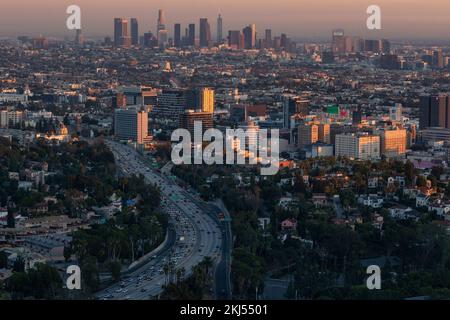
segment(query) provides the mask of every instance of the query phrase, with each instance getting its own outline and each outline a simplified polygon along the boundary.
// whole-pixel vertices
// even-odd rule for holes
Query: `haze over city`
[[[88,37],[100,37],[112,34],[112,17],[137,17],[142,31],[150,30],[154,31],[156,27],[157,10],[162,8],[165,12],[168,28],[172,32],[174,23],[198,23],[199,17],[207,17],[210,21],[214,32],[216,16],[220,13],[224,19],[224,30],[239,29],[249,23],[255,23],[260,34],[268,27],[277,32],[285,32],[294,38],[309,38],[328,39],[332,28],[344,28],[347,34],[414,40],[415,39],[435,39],[444,40],[448,38],[450,27],[448,16],[450,2],[446,0],[430,0],[425,2],[420,0],[400,0],[396,1],[384,0],[373,1],[363,0],[324,0],[314,3],[306,0],[248,1],[229,0],[225,3],[217,0],[194,0],[189,2],[177,0],[164,1],[160,0],[151,1],[135,0],[114,3],[104,0],[89,1],[85,0],[65,0],[61,1],[47,0],[40,1],[20,0],[13,3],[3,4],[0,14],[1,24],[0,37],[14,37],[20,35],[31,35],[44,34],[51,37],[70,36],[74,33],[66,29],[65,22],[68,15],[64,12],[69,5],[75,4],[81,7],[83,33]],[[370,31],[366,29],[367,7],[373,4],[380,5],[382,12],[382,31]]]

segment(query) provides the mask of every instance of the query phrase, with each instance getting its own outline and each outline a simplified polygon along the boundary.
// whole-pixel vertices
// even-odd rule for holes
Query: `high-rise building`
[[[181,24],[177,23],[174,26],[174,47],[178,48],[181,47]]]
[[[345,48],[345,34],[343,29],[337,29],[332,31],[332,51],[339,54],[343,53],[346,51]]]
[[[272,30],[270,29],[266,29],[265,32],[265,48],[272,48]]]
[[[214,96],[214,90],[209,88],[202,88],[200,92],[201,106],[202,111],[204,112],[213,113],[214,111],[214,101],[215,97]]]
[[[166,29],[165,24],[165,18],[164,11],[161,9],[159,9],[158,14],[157,27],[157,31],[164,30]]]
[[[353,37],[349,36],[345,36],[344,38],[345,46],[345,52],[350,53],[354,53],[356,51],[355,46],[355,41]]]
[[[340,134],[336,135],[335,140],[335,155],[347,157],[351,159],[358,159],[367,160],[376,159],[380,158],[380,137],[375,135],[366,134],[359,134],[347,133],[345,134]]]
[[[355,109],[352,113],[352,123],[353,125],[357,125],[361,124],[362,120],[362,113],[361,108],[359,105],[356,111]]]
[[[320,140],[319,139],[319,126],[315,124],[311,123],[303,123],[298,126],[298,142],[297,144],[300,149],[302,149],[308,145],[315,143]]]
[[[144,33],[143,40],[143,45],[146,47],[155,47],[158,45],[156,37],[154,36],[152,32],[148,31],[150,32]]]
[[[420,129],[423,130],[423,129],[433,127],[450,128],[450,96],[446,95],[440,95],[436,96],[420,96]]]
[[[82,46],[84,42],[84,38],[82,32],[82,30],[80,29],[76,29],[76,33],[75,42],[77,45]]]
[[[25,118],[25,113],[22,111],[15,110],[11,110],[5,109],[7,110],[0,110],[0,128],[9,128],[7,127],[14,128],[20,126],[22,126],[22,123]]]
[[[330,124],[326,123],[320,123],[318,126],[318,141],[328,144],[332,143],[331,142],[330,129]]]
[[[385,53],[386,54],[390,54],[391,50],[391,46],[390,41],[386,39],[382,39],[381,42],[381,52]]]
[[[382,50],[382,44],[381,40],[366,39],[365,41],[364,39],[364,51],[369,52],[380,53]]]
[[[285,95],[283,98],[283,127],[289,129],[291,128],[291,117],[295,114],[302,116],[306,116],[309,112],[308,108],[309,104],[309,100],[304,99],[301,97],[289,95]]]
[[[7,128],[9,123],[8,116],[8,110],[0,110],[0,128]]]
[[[401,64],[397,55],[391,54],[381,54],[379,62],[380,68],[385,69],[393,70],[397,70],[401,68]]]
[[[210,25],[207,18],[200,18],[200,47],[209,47],[211,44],[211,34]]]
[[[217,43],[221,44],[223,41],[223,20],[221,15],[219,13],[217,20]]]
[[[131,18],[130,20],[131,38],[131,44],[135,46],[139,44],[139,35],[138,20],[135,18]]]
[[[157,99],[157,103],[155,107],[152,111],[152,116],[166,122],[169,125],[178,125],[180,115],[185,112],[187,104],[186,95],[186,91],[178,89],[164,89],[158,93]]]
[[[394,106],[389,108],[389,110],[390,120],[396,122],[401,122],[403,118],[402,113],[402,104],[398,103]]]
[[[238,30],[231,30],[229,31],[228,40],[228,45],[230,48],[237,49],[241,49],[241,32]]]
[[[186,129],[191,133],[191,137],[194,138],[194,130],[195,122],[201,123],[202,127],[202,134],[207,130],[213,128],[213,114],[209,112],[197,112],[193,110],[187,110],[179,116],[179,127]]]
[[[164,29],[158,31],[158,46],[160,49],[164,49],[166,46],[168,42],[168,31]]]
[[[286,49],[289,47],[288,43],[288,39],[287,35],[283,33],[282,35],[281,33],[280,42],[280,47]]]
[[[128,20],[123,18],[115,18],[114,21],[114,45],[117,47],[129,47],[131,44],[131,37],[129,37],[128,32]]]
[[[381,145],[381,154],[387,157],[397,157],[402,155],[406,153],[407,138],[407,134],[406,129],[393,128],[391,129],[387,128],[380,131]]]
[[[243,29],[244,43],[244,48],[247,49],[254,49],[256,46],[256,25],[254,24],[250,24],[250,25],[246,27]]]
[[[189,24],[188,31],[188,46],[195,46],[196,34],[195,28],[195,24]]]
[[[123,33],[123,20],[125,19],[119,18],[115,18],[114,21],[114,46],[119,47],[121,46],[121,40]]]
[[[444,68],[444,62],[443,49],[441,48],[439,48],[433,51],[433,59],[432,57],[433,66],[440,69]]]
[[[435,128],[429,128],[422,130],[421,131],[421,137],[422,141],[426,142],[443,141],[449,144],[450,144],[450,129],[434,127]]]
[[[283,99],[283,128],[288,129],[292,128],[291,127],[291,118],[295,113],[296,109],[296,105],[295,98],[291,96],[284,96]]]
[[[115,135],[117,139],[122,140],[131,140],[139,144],[143,144],[148,135],[148,115],[146,111],[140,110],[136,107],[131,107],[124,109],[119,109],[115,110],[114,119],[114,125]]]
[[[166,28],[164,11],[160,8],[158,12],[157,29],[157,39],[159,48],[165,48],[168,41],[168,31]]]

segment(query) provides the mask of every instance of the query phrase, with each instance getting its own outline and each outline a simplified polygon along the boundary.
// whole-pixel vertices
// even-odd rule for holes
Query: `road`
[[[173,245],[162,251],[140,267],[125,276],[123,280],[98,293],[96,298],[110,300],[138,300],[149,299],[159,295],[162,291],[162,287],[166,282],[167,278],[164,272],[164,266],[170,261],[175,265],[175,269],[185,268],[185,278],[190,275],[193,267],[199,263],[206,257],[211,257],[215,263],[221,260],[222,239],[223,235],[218,223],[198,205],[197,201],[193,202],[187,191],[179,186],[172,180],[156,171],[149,168],[142,156],[130,147],[113,141],[105,142],[113,152],[117,164],[126,175],[142,174],[148,183],[153,183],[160,187],[162,200],[161,207],[170,217],[169,222],[174,228],[176,236]]]

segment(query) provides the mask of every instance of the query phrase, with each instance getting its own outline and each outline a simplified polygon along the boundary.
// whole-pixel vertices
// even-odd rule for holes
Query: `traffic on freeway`
[[[167,248],[148,258],[146,262],[135,270],[123,276],[121,281],[96,294],[98,299],[107,300],[136,300],[149,299],[159,295],[168,278],[164,267],[170,263],[176,270],[185,269],[185,277],[189,276],[193,267],[200,263],[206,257],[211,257],[215,263],[220,261],[223,235],[218,223],[207,214],[203,210],[198,204],[192,201],[186,190],[179,186],[174,182],[147,166],[142,156],[130,147],[113,141],[106,141],[114,155],[118,166],[125,175],[143,175],[148,183],[156,184],[161,189],[161,208],[169,217],[169,223],[175,231],[175,241]]]

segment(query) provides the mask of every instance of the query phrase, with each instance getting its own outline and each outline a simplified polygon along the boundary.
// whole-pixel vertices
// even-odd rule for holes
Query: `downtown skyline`
[[[84,36],[93,38],[111,36],[111,18],[116,17],[134,17],[139,20],[140,32],[155,31],[158,9],[164,10],[166,17],[166,27],[172,37],[175,22],[184,25],[191,23],[198,23],[200,18],[208,18],[211,24],[212,37],[215,38],[217,33],[215,21],[219,13],[223,18],[224,35],[230,30],[236,30],[254,22],[257,27],[257,32],[261,36],[267,27],[277,33],[285,32],[295,39],[313,39],[325,40],[329,39],[331,30],[337,28],[344,28],[348,34],[378,38],[384,37],[393,39],[418,40],[426,39],[449,40],[450,23],[445,14],[450,8],[450,2],[443,0],[430,0],[425,7],[422,1],[411,1],[397,0],[394,4],[384,0],[377,1],[382,10],[382,31],[369,31],[366,27],[366,8],[373,2],[364,0],[357,1],[347,0],[341,1],[339,5],[329,0],[305,7],[306,1],[279,0],[275,3],[265,2],[258,6],[252,2],[243,4],[233,0],[235,6],[228,3],[226,7],[218,1],[195,0],[187,6],[178,0],[167,3],[160,1],[147,2],[139,0],[131,0],[124,4],[117,3],[107,4],[103,1],[90,2],[85,0],[73,1],[61,1],[55,4],[48,0],[37,4],[27,0],[21,0],[22,5],[4,5],[0,14],[2,25],[0,37],[15,37],[21,35],[29,35],[34,36],[40,34],[58,38],[68,36],[73,36],[73,32],[65,28],[65,21],[68,16],[65,12],[68,5],[73,4],[80,6],[82,14],[82,27]]]

